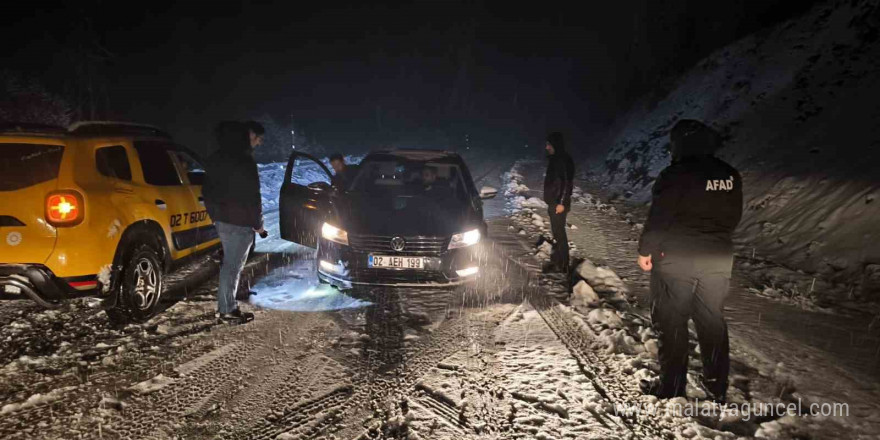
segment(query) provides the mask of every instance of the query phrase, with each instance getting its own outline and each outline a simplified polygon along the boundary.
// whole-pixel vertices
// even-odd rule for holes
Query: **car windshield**
[[[461,170],[458,164],[450,162],[438,161],[421,161],[390,157],[388,158],[367,158],[360,165],[358,171],[349,187],[349,192],[354,192],[376,197],[396,197],[400,196],[423,197],[439,201],[462,202],[467,201],[467,191]]]

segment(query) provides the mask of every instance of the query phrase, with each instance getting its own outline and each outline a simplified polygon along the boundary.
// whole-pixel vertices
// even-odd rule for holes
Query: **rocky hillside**
[[[880,173],[880,3],[875,0],[854,0],[823,3],[803,15],[745,38],[713,53],[680,78],[663,100],[642,103],[619,123],[608,140],[610,151],[597,171],[604,186],[636,203],[648,203],[653,181],[670,160],[666,152],[668,131],[679,118],[698,118],[719,129],[726,141],[721,156],[742,171],[745,191],[745,213],[737,235],[738,244],[746,251],[836,284],[855,297],[880,299]]]

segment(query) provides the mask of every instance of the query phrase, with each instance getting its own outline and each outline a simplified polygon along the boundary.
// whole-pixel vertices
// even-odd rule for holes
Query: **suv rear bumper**
[[[102,286],[95,276],[79,277],[63,279],[55,276],[53,272],[46,266],[38,264],[0,264],[0,299],[5,300],[23,299],[28,298],[47,308],[57,307],[59,301],[80,297],[97,296],[102,290]]]

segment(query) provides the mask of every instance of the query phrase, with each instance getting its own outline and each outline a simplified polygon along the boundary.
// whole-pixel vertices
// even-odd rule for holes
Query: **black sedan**
[[[369,153],[358,166],[349,167],[346,177],[335,181],[344,182],[344,187],[331,186],[331,172],[317,158],[301,153],[293,153],[288,164],[280,201],[280,226],[282,238],[317,249],[317,272],[320,280],[343,289],[359,285],[416,286],[453,286],[473,281],[479,276],[479,245],[486,233],[481,199],[495,197],[497,190],[487,187],[478,191],[462,158],[453,152],[426,150],[390,150]]]

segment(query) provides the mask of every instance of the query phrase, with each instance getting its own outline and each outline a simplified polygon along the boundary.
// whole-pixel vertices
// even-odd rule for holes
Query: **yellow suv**
[[[205,209],[201,194],[204,172],[193,153],[174,143],[168,135],[154,127],[129,123],[83,122],[66,129],[32,125],[0,126],[0,299],[29,298],[46,307],[56,307],[65,299],[86,296],[101,297],[108,315],[116,323],[147,320],[157,312],[163,288],[163,276],[188,257],[216,248],[220,244],[214,226]]]

